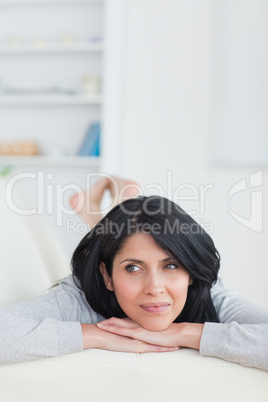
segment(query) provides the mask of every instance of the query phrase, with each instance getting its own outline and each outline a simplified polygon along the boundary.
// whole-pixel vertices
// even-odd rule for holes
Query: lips
[[[140,305],[141,308],[147,312],[157,314],[164,312],[170,305],[171,304],[164,302],[160,302],[162,303],[148,303]]]

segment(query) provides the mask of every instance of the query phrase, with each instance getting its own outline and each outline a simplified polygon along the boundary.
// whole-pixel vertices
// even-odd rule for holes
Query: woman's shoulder
[[[76,279],[74,279],[72,274],[69,275],[61,279],[54,285],[55,289],[63,289],[67,292],[72,292],[81,295],[83,294],[83,292],[80,286],[80,282]]]
[[[88,303],[83,292],[71,275],[61,280],[44,294],[13,304],[2,306],[0,309],[0,319],[5,316],[9,321],[13,321],[15,319],[31,319],[40,321],[47,318],[70,322],[95,323],[104,319],[101,315],[95,312]]]
[[[220,299],[220,300],[232,298],[238,298],[239,296],[237,292],[233,290],[229,289],[226,288],[224,283],[221,277],[218,277],[218,278],[214,285],[212,286],[211,291],[211,295],[213,300]]]
[[[95,323],[100,321],[104,319],[101,315],[95,312],[91,307],[87,301],[85,294],[81,288],[78,280],[71,275],[64,278],[55,286],[55,290],[54,294],[57,300],[59,305],[64,309],[68,306],[68,313],[73,312],[73,317],[81,322],[88,323]]]
[[[216,282],[214,284],[211,289],[211,292],[212,294],[217,292],[221,290],[222,292],[222,290],[226,290],[222,279],[221,277],[218,277]]]
[[[235,321],[241,324],[266,323],[268,322],[268,311],[252,302],[240,296],[236,291],[232,290],[226,289],[221,278],[219,278],[212,288],[211,291],[211,295],[213,303],[218,315],[221,322],[228,322]]]

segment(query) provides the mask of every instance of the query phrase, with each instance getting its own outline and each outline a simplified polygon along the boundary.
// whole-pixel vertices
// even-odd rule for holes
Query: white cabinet
[[[0,0],[0,141],[34,141],[39,144],[40,156],[0,156],[0,164],[39,166],[83,166],[95,170],[109,170],[115,173],[119,170],[120,140],[121,75],[122,25],[122,0]],[[100,157],[78,157],[78,152],[91,124],[97,121],[101,123],[101,144]],[[95,81],[97,88],[86,90],[84,83],[85,77]]]

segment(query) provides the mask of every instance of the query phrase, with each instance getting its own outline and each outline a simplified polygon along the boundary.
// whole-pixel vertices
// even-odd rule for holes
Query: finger
[[[157,345],[149,344],[145,342],[131,339],[123,337],[119,337],[116,342],[119,349],[116,350],[127,351],[137,353],[149,353],[168,352],[175,351],[179,350],[179,347],[170,347]],[[118,342],[119,338],[121,338],[121,342]]]
[[[142,351],[136,352],[139,353],[154,353],[165,352],[169,352],[176,351],[180,349],[180,347],[166,347],[154,345],[147,344],[145,343]]]
[[[137,339],[140,340],[144,340],[137,337],[137,331],[135,331],[136,327],[129,327],[122,325],[105,324],[102,324],[102,321],[101,323],[97,323],[97,327],[100,329],[105,331],[108,332],[119,335]],[[135,332],[135,334],[134,335],[134,330]]]
[[[107,336],[104,337],[104,342],[101,348],[102,349],[125,352],[142,353],[147,353],[152,352],[150,353],[166,352],[175,351],[179,349],[179,347],[170,347],[151,344],[145,342],[114,334],[109,334],[106,332]]]
[[[134,328],[138,327],[138,325],[136,323],[129,319],[121,319],[113,317],[106,320],[102,321],[98,323],[97,324],[98,327],[111,326],[117,327]]]
[[[147,344],[155,345],[159,346],[159,337],[155,338],[155,334],[150,334],[145,330],[139,327],[138,328],[126,327],[116,325],[108,324],[102,325],[102,323],[99,323],[99,325],[97,324],[98,328],[108,333],[123,337],[130,338],[139,342],[143,342]],[[161,347],[175,347],[175,345],[168,345],[166,344],[162,345],[161,344],[163,342],[160,342]]]

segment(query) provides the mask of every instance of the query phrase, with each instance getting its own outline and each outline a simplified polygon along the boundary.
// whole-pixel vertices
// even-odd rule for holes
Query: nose
[[[162,279],[160,274],[158,273],[148,273],[146,276],[144,286],[144,293],[155,297],[164,292],[165,287],[164,286],[163,279]]]

